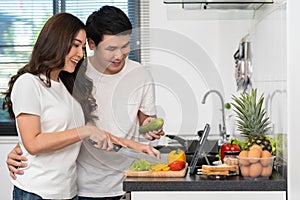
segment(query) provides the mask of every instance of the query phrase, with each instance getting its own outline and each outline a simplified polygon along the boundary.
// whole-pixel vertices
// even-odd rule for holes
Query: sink
[[[211,166],[213,162],[218,160],[218,158],[216,158],[217,153],[208,153],[207,155],[206,153],[207,160],[202,156],[198,159],[198,161],[196,165],[198,166],[210,164]],[[161,154],[161,159],[165,161],[166,163],[167,161],[168,152],[175,149],[170,148],[169,147],[167,152],[166,152],[163,150],[162,152],[160,148]],[[189,165],[190,165],[191,162],[194,154],[188,153],[190,154],[186,154],[186,160]],[[165,147],[161,148],[164,149],[165,149]],[[155,148],[157,148],[156,146]],[[208,162],[206,161],[208,160]]]
[[[167,155],[170,151],[178,149],[180,149],[184,151],[186,155],[187,162],[189,165],[191,161],[195,151],[199,142],[199,137],[197,137],[190,135],[167,135],[165,136],[169,139],[168,142],[164,145],[157,145],[153,147],[157,149],[161,152],[163,160],[167,161]],[[207,139],[205,143],[204,144],[204,148],[203,148],[207,158],[211,165],[214,161],[219,160],[215,157],[218,153],[218,139]],[[206,160],[203,156],[201,156],[198,161],[197,165],[208,164]]]
[[[187,154],[192,153],[192,155],[195,151],[195,149],[196,149],[200,139],[200,137],[196,135],[166,135],[165,138],[166,136],[169,140],[162,146],[165,146],[171,148],[179,148],[183,150]],[[206,153],[213,152],[218,152],[218,139],[220,138],[212,138],[211,140],[209,136],[208,138],[204,144],[204,150]],[[164,147],[160,147],[161,150]],[[197,133],[200,134],[201,136],[201,133]]]

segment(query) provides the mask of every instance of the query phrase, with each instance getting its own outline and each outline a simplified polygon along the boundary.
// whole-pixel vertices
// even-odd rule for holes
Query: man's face
[[[130,35],[128,34],[126,35],[105,35],[103,36],[103,40],[95,47],[96,46],[92,47],[90,46],[93,51],[94,49],[94,54],[93,59],[95,67],[103,73],[106,74],[115,74],[121,71],[124,66],[126,57],[127,57],[130,51]]]

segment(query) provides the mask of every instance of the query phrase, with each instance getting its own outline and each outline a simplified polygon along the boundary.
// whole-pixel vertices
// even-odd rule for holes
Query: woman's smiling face
[[[78,63],[83,57],[85,52],[86,44],[86,33],[84,29],[80,30],[74,40],[71,48],[65,59],[65,65],[63,69],[61,70],[71,73],[73,73]]]

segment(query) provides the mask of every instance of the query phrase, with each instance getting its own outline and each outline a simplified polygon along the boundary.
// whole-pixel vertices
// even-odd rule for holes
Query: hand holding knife
[[[88,138],[88,142],[93,146],[96,148],[109,151],[113,149],[113,144],[117,144],[124,147],[128,146],[125,143],[124,139],[122,138],[117,137],[107,132],[105,132],[105,136],[97,134],[93,134]]]
[[[113,150],[120,155],[124,157],[128,157],[132,158],[136,160],[144,159],[152,163],[163,163],[164,161],[160,159],[160,152],[153,147],[149,145],[139,143],[128,139],[122,138],[118,138],[118,143],[117,145],[114,141],[113,144],[113,148],[108,150]],[[90,138],[88,139],[89,143],[94,146],[98,143]],[[130,145],[130,148],[126,147]],[[127,145],[122,145],[125,144]]]
[[[146,153],[138,151],[134,149],[129,148],[120,146],[121,145],[113,144],[114,145],[114,149],[116,152],[117,153],[124,157],[129,157],[134,159],[137,160],[143,159],[148,161],[149,162],[154,164],[155,163],[164,163],[166,162],[161,159],[160,158],[160,153],[156,148],[154,153],[157,153],[154,155],[150,155]],[[148,145],[145,145],[145,147],[150,149],[148,152],[154,149],[154,148]],[[143,145],[142,143],[141,145]],[[157,156],[159,157],[156,157]]]

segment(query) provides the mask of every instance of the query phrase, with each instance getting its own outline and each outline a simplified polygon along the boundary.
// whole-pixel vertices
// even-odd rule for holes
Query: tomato
[[[240,152],[240,146],[237,144],[228,143],[224,143],[221,147],[221,159],[223,164],[224,155],[225,157],[225,152]]]
[[[172,150],[168,155],[168,163],[171,163],[175,161],[184,161],[182,162],[186,163],[186,156],[184,151],[180,149],[176,149],[178,150]]]
[[[175,171],[179,171],[184,168],[185,168],[186,164],[186,162],[180,161],[175,161],[173,162],[168,164],[168,165],[170,168],[170,170]]]

